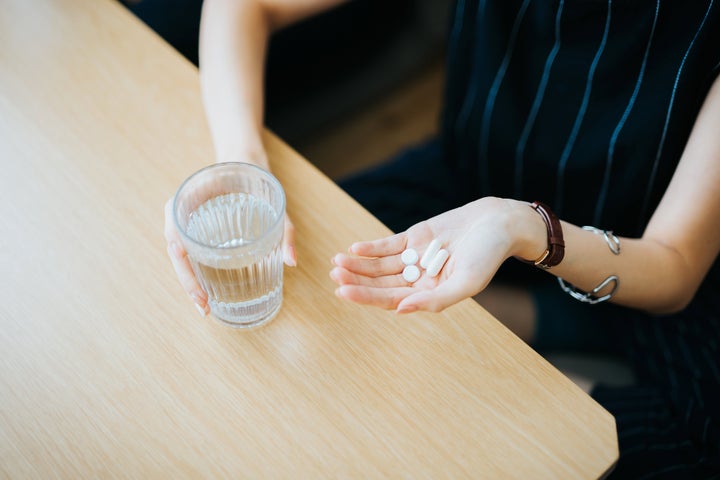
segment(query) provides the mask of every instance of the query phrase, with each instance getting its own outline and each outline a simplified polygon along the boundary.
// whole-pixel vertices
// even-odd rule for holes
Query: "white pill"
[[[418,267],[414,265],[409,265],[404,268],[403,273],[402,272],[403,277],[407,282],[412,283],[419,279],[420,275],[420,271]]]
[[[406,265],[415,265],[417,262],[419,257],[417,251],[411,248],[408,248],[402,252],[401,257],[402,262]]]
[[[433,239],[427,248],[420,261],[420,267],[427,269],[430,262],[435,256],[442,246],[441,242],[437,239]]]
[[[449,257],[449,253],[446,249],[441,249],[430,262],[427,268],[427,274],[431,277],[437,276],[442,269],[445,263]]]

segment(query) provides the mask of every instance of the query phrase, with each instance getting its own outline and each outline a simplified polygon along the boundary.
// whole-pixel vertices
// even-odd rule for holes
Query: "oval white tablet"
[[[418,267],[414,265],[409,265],[404,268],[402,275],[407,282],[412,283],[419,279],[420,275],[420,271]]]
[[[437,239],[433,239],[428,246],[420,261],[420,267],[427,269],[431,261],[436,255],[442,246],[441,242]]]
[[[430,262],[427,268],[427,274],[431,277],[437,276],[443,267],[445,263],[449,257],[449,253],[446,249],[441,249]]]
[[[413,265],[417,263],[419,256],[416,250],[412,249],[413,248],[408,248],[402,252],[401,257],[402,262],[406,265]]]

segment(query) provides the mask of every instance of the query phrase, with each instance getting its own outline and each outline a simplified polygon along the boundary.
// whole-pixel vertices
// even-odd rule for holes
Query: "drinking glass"
[[[182,183],[174,197],[173,208],[174,219],[194,272],[201,286],[208,293],[208,303],[214,316],[228,325],[239,328],[255,327],[267,323],[276,315],[282,302],[283,268],[282,241],[284,228],[285,194],[279,181],[266,170],[251,164],[235,162],[211,165],[195,173]]]

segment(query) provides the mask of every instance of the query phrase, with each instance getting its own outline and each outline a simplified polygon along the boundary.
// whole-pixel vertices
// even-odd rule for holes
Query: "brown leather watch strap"
[[[560,221],[548,206],[540,202],[536,201],[529,205],[543,218],[546,225],[547,231],[547,249],[542,256],[533,262],[536,266],[546,269],[556,266],[561,262],[564,256],[564,242],[562,229]]]

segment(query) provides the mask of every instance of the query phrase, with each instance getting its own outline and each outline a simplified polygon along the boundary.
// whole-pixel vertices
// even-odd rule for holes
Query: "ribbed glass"
[[[277,214],[268,203],[244,193],[233,193],[213,198],[202,205],[190,215],[187,234],[199,243],[229,250],[191,258],[191,263],[201,286],[208,293],[209,303],[214,314],[219,318],[233,324],[246,323],[254,324],[275,313],[282,301],[282,254],[279,242],[273,244],[264,239],[257,241],[273,224],[277,218]],[[257,242],[252,249],[240,255],[227,255],[236,249],[252,242]]]
[[[201,286],[208,293],[208,302],[215,317],[235,327],[253,327],[269,321],[278,311],[282,303],[283,259],[281,246],[283,233],[284,195],[279,184],[270,174],[254,166],[241,164],[221,164],[201,171],[186,181],[176,195],[175,206],[176,217],[192,267]],[[209,176],[201,173],[213,169],[222,171]],[[193,188],[187,188],[189,182]]]

